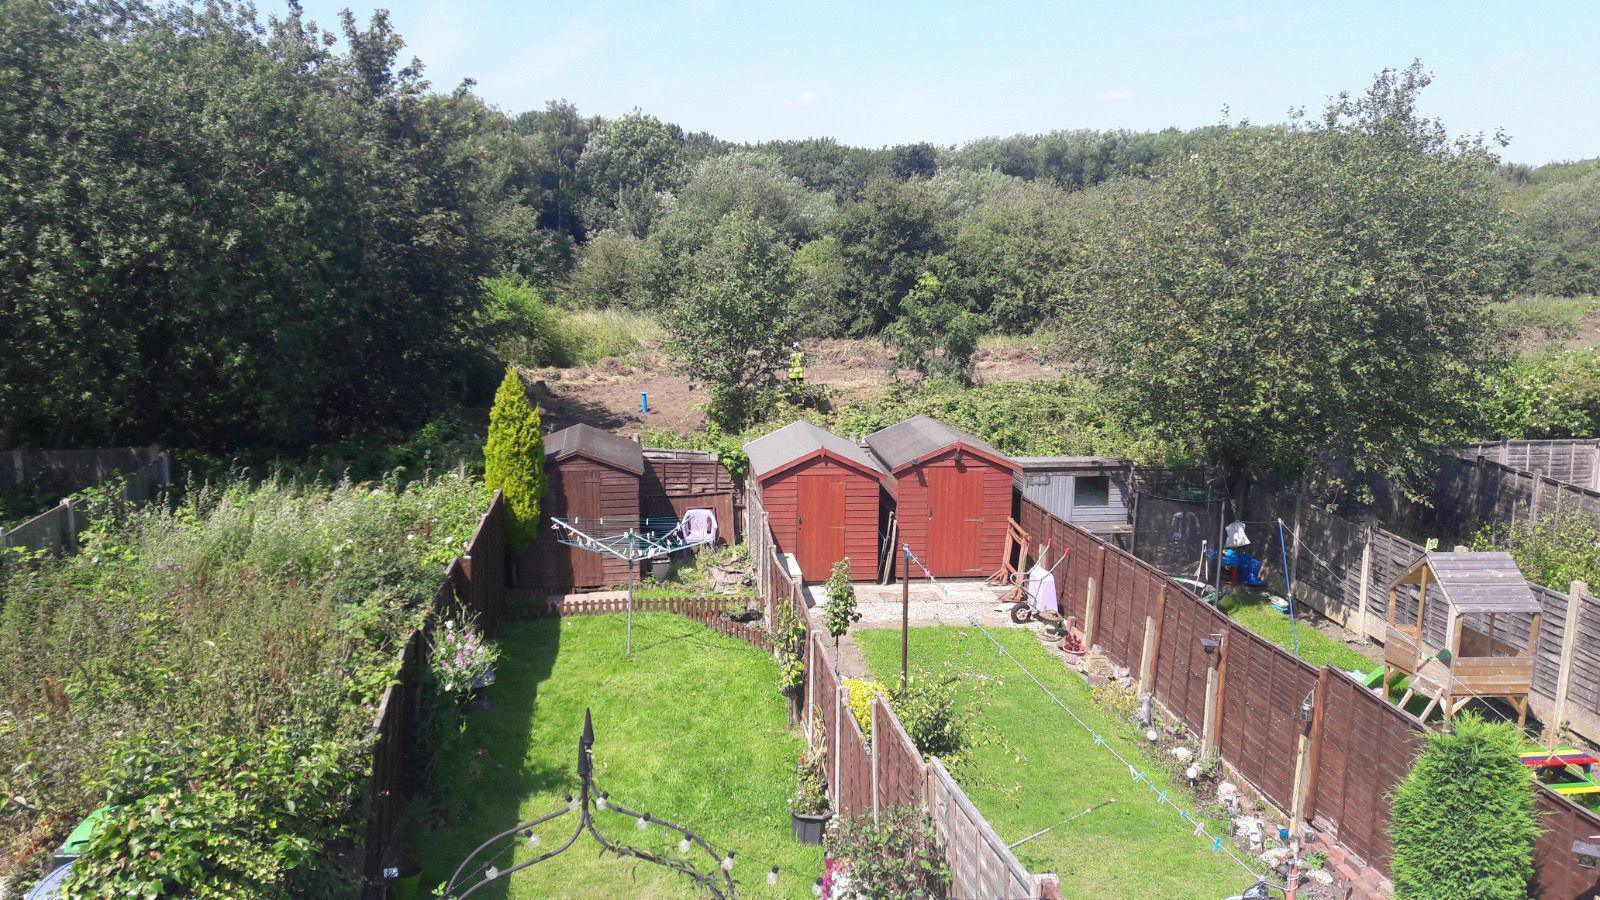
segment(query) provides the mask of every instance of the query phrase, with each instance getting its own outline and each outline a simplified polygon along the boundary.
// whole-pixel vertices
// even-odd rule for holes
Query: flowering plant
[[[477,686],[491,671],[500,653],[471,623],[446,620],[434,634],[430,665],[434,677],[443,691],[452,694],[463,694]]]
[[[826,784],[820,755],[814,752],[808,752],[800,758],[796,766],[797,788],[789,803],[792,812],[803,815],[821,815],[829,810],[829,801],[826,791]]]

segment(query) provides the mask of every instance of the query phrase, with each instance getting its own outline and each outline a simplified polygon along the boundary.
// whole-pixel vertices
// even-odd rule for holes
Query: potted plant
[[[813,748],[801,757],[796,766],[797,785],[795,793],[789,802],[793,833],[798,842],[809,845],[821,845],[825,827],[833,815],[827,794],[822,756]]]

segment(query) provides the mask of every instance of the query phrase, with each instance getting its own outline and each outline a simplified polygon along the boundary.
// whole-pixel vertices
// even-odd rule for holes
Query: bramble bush
[[[312,895],[323,865],[357,816],[349,800],[361,782],[376,702],[394,677],[400,643],[433,603],[445,565],[469,538],[487,500],[480,482],[449,476],[397,489],[393,484],[324,486],[238,482],[195,490],[175,509],[154,505],[93,522],[77,554],[12,567],[3,575],[4,606],[0,608],[0,847],[1,873],[25,880],[74,823],[109,799],[135,811],[112,819],[114,838],[96,841],[84,863],[86,873],[116,871],[115,894],[140,884],[164,886],[154,892],[247,895],[258,882],[266,893]],[[185,787],[163,801],[161,778],[179,779]],[[137,783],[150,764],[151,789],[142,794]]]
[[[1528,896],[1528,883],[1534,872],[1533,849],[1539,830],[1535,815],[1532,771],[1517,757],[1525,742],[1521,731],[1509,723],[1490,723],[1470,714],[1458,718],[1452,732],[1427,732],[1427,745],[1413,763],[1410,774],[1392,791],[1388,832],[1393,843],[1392,873],[1396,900],[1464,898],[1518,900]]]
[[[1472,548],[1476,550],[1502,549],[1511,553],[1525,577],[1534,582],[1558,591],[1565,591],[1573,581],[1584,581],[1593,586],[1600,586],[1600,524],[1591,515],[1579,510],[1569,510],[1559,515],[1546,516],[1531,522],[1515,522],[1500,536],[1492,526],[1485,526],[1473,537]]]

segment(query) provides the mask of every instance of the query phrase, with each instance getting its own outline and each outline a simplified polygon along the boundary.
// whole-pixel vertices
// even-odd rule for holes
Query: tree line
[[[1428,76],[1418,67],[1381,73],[1365,93],[1334,97],[1320,113],[1269,126],[1241,123],[1154,132],[1067,130],[941,146],[852,147],[828,138],[736,144],[637,112],[605,120],[562,100],[517,115],[486,105],[470,88],[435,91],[382,12],[363,25],[347,14],[328,32],[292,10],[268,21],[228,5],[166,6],[131,0],[17,0],[0,9],[0,334],[0,447],[154,440],[204,448],[291,447],[420,422],[442,406],[486,403],[501,371],[500,338],[542,327],[537,310],[628,308],[661,318],[679,364],[708,387],[715,422],[733,430],[761,418],[784,348],[798,337],[855,336],[885,339],[907,369],[962,378],[984,333],[1046,333],[1041,343],[1108,392],[1116,411],[1230,465],[1297,465],[1338,450],[1377,468],[1407,467],[1421,442],[1468,430],[1480,373],[1496,365],[1487,302],[1517,291],[1600,291],[1600,170],[1591,164],[1537,168],[1498,165],[1493,140],[1455,140],[1415,110]],[[504,303],[506,278],[523,285],[539,303]]]

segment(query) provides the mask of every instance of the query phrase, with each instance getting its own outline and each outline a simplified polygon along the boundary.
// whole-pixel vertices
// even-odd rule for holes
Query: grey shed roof
[[[975,436],[926,415],[918,415],[869,435],[865,440],[869,448],[890,472],[956,444],[962,444],[1015,469],[1017,465],[990,445]]]
[[[1417,558],[1391,585],[1418,583],[1423,566],[1431,570],[1429,584],[1438,586],[1452,606],[1463,613],[1507,613],[1540,612],[1541,606],[1510,554],[1502,551],[1484,552],[1428,552]]]
[[[744,449],[750,461],[750,473],[759,478],[782,469],[822,450],[859,467],[876,476],[881,474],[881,468],[868,453],[852,442],[804,420],[798,420],[782,428],[745,444]]]
[[[638,475],[644,473],[643,452],[639,444],[634,441],[586,424],[577,424],[545,436],[544,445],[546,457],[559,461],[578,454]]]
[[[1025,470],[1046,471],[1060,469],[1091,468],[1126,468],[1131,466],[1131,461],[1122,458],[1095,456],[1020,456],[1011,458]]]

